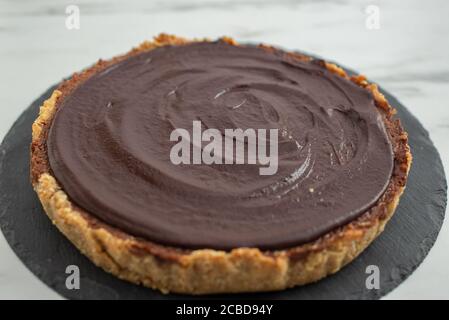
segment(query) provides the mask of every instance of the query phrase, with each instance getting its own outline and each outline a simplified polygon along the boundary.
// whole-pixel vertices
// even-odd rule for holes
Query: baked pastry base
[[[262,251],[256,248],[237,248],[228,252],[210,249],[188,250],[165,246],[132,236],[106,224],[75,205],[61,188],[52,174],[48,161],[46,146],[47,135],[54,115],[61,101],[81,83],[95,73],[100,71],[112,64],[133,55],[164,45],[181,45],[190,42],[184,39],[162,34],[150,42],[145,42],[127,54],[108,61],[100,61],[94,66],[62,83],[44,103],[40,110],[39,116],[33,124],[31,152],[31,178],[33,186],[47,214],[60,231],[84,254],[98,266],[122,279],[166,292],[197,294],[266,291],[279,290],[316,281],[328,275],[336,272],[360,254],[382,231],[394,212],[404,188],[411,161],[411,157],[406,134],[397,120],[393,119],[394,111],[374,84],[369,84],[363,76],[348,77],[342,69],[333,64],[323,62],[328,69],[338,75],[349,79],[360,86],[371,91],[391,138],[395,157],[393,173],[386,191],[372,208],[350,223],[334,230],[312,242],[283,250],[269,251]],[[296,58],[307,60],[311,58],[298,54],[290,54]],[[237,45],[233,39],[223,38],[230,44]],[[266,50],[273,50],[268,46],[262,46]]]

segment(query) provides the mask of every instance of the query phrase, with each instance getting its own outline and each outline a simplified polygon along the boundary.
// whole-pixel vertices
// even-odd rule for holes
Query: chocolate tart
[[[107,61],[100,60],[95,65],[63,82],[44,103],[32,128],[31,161],[31,182],[47,214],[56,226],[77,248],[97,265],[120,278],[165,292],[196,294],[246,292],[279,290],[316,281],[336,272],[355,258],[381,233],[394,212],[405,186],[412,159],[407,141],[407,135],[394,115],[395,111],[381,93],[361,75],[350,76],[335,64],[264,45],[254,46],[240,45],[228,37],[217,41],[193,40],[162,34],[127,53]],[[170,131],[176,128],[190,128],[193,120],[201,120],[208,128],[279,128],[279,171],[271,176],[258,175],[257,165],[175,165],[169,161]]]

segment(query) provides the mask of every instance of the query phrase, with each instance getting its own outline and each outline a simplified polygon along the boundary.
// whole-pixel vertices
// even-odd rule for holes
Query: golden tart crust
[[[407,141],[407,137],[398,120],[393,118],[395,111],[375,85],[367,82],[363,75],[349,77],[344,70],[331,63],[324,62],[327,69],[340,76],[349,79],[361,87],[372,92],[377,107],[381,113],[392,143],[394,154],[394,170],[386,191],[373,207],[351,222],[326,234],[315,241],[283,250],[262,251],[256,248],[236,248],[230,251],[207,249],[189,250],[166,246],[129,235],[105,223],[72,203],[69,197],[59,185],[52,173],[47,157],[46,140],[53,117],[60,103],[80,84],[94,74],[123,59],[164,45],[181,45],[200,40],[188,40],[171,35],[161,34],[152,41],[145,42],[125,55],[116,57],[108,61],[98,61],[95,65],[63,82],[43,104],[32,128],[32,137],[30,167],[32,184],[48,216],[61,232],[84,254],[98,266],[120,278],[158,290],[164,293],[170,292],[196,294],[250,292],[279,290],[316,281],[336,272],[355,258],[381,233],[394,212],[405,186],[412,158]],[[289,52],[292,57],[303,60],[311,60],[306,56]],[[231,45],[239,45],[231,38],[222,38]],[[261,45],[264,50],[272,50],[271,46]]]

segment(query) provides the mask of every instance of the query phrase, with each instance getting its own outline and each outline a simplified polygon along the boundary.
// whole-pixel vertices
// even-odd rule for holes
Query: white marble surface
[[[0,139],[4,136],[17,117],[30,103],[50,86],[73,72],[89,65],[101,57],[106,58],[126,51],[140,42],[164,31],[188,37],[215,37],[229,35],[241,41],[267,42],[291,49],[299,49],[317,54],[362,72],[398,97],[425,126],[439,151],[447,172],[449,168],[449,96],[449,2],[444,0],[420,1],[340,0],[336,1],[288,0],[254,1],[246,0],[226,1],[201,0],[177,1],[54,1],[46,0],[34,1],[0,0]],[[449,298],[449,222],[446,220],[435,245],[421,266],[402,284],[388,295],[386,299],[431,298]],[[0,233],[0,298],[61,298],[32,275],[13,253]],[[77,4],[81,12],[81,30],[68,30],[65,25],[65,9],[68,4]],[[380,10],[380,30],[368,30],[365,25],[367,5],[377,5]]]

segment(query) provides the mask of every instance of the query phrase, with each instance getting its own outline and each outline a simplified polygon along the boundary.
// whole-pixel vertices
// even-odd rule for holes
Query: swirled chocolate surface
[[[380,114],[370,93],[347,80],[330,73],[320,63],[300,61],[280,51],[271,52],[255,47],[230,45],[221,41],[163,47],[125,59],[90,77],[61,102],[49,133],[47,143],[50,166],[56,178],[74,203],[105,222],[129,233],[161,244],[187,248],[229,249],[245,246],[267,249],[279,249],[308,242],[357,217],[375,203],[384,192],[392,173],[394,154]],[[177,143],[170,140],[170,133],[177,128],[191,130],[194,120],[200,120],[205,128],[226,129],[279,129],[279,167],[276,175],[259,175],[259,164],[173,164],[170,160],[170,149]]]

